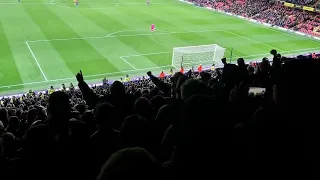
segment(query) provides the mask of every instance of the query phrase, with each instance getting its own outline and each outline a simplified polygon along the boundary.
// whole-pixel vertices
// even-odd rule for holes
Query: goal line
[[[163,68],[169,68],[173,66],[171,65],[167,65],[163,66],[160,66],[148,68],[139,69],[135,70],[120,71],[118,72],[106,73],[96,74],[84,76],[84,78],[88,78],[97,77],[97,78],[102,77],[108,75],[113,75],[127,73],[134,72],[138,72],[148,70],[155,70]],[[46,83],[55,82],[62,82],[68,80],[75,80],[75,77],[69,77],[71,78],[66,78],[50,80],[46,81],[38,81],[27,83],[16,84],[10,85],[0,86],[0,89],[21,86],[29,85]],[[320,48],[306,48],[308,49],[303,49],[287,51],[282,51],[281,53],[284,55],[290,55],[286,53],[292,53],[291,55],[293,55],[302,53],[306,53],[307,51],[316,50],[320,50]],[[236,58],[240,58],[240,57],[244,58],[257,57],[262,56],[266,56],[271,55],[266,53],[264,54],[257,54],[245,56],[233,57]],[[121,56],[127,58],[139,56],[137,53],[136,55]],[[140,56],[150,55],[154,55],[158,53],[150,53],[148,54],[141,54]],[[173,53],[171,52],[160,52],[157,54],[169,53]]]
[[[84,76],[84,78],[88,78],[97,77],[97,78],[110,75],[114,75],[128,73],[136,72],[137,73],[142,71],[155,70],[165,68],[169,68],[173,66],[171,65],[166,65],[164,66],[160,66],[148,68],[134,69],[132,70],[120,71],[108,73],[103,73],[90,75]],[[68,80],[75,80],[75,77],[71,77],[69,78],[56,79],[45,81],[37,81],[28,83],[24,83],[18,84],[8,85],[0,86],[0,89],[7,88],[15,87],[20,86],[30,85],[37,84],[44,84],[52,82],[62,82]]]

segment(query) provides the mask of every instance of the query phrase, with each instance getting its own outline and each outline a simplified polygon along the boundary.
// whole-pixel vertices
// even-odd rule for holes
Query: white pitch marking
[[[302,39],[308,40],[311,41],[320,43],[318,42],[320,41],[311,38],[300,35],[289,33],[291,32],[285,32],[278,29],[277,29],[270,27],[265,26],[261,24],[254,23],[244,19],[241,19],[237,17],[232,16],[228,16],[224,14],[222,15],[225,15],[227,17],[239,20],[243,20],[242,21],[247,23],[257,25],[255,26],[261,27],[267,29],[271,29],[271,30],[279,32],[286,35],[296,37]],[[138,4],[146,4],[144,3],[135,3],[117,2],[109,3],[105,2],[107,3],[100,3],[103,4],[127,4],[131,5]],[[52,0],[48,3],[23,3],[24,5],[28,4],[32,5],[43,4],[52,5],[56,5],[52,2],[54,2],[54,0]],[[2,2],[4,3],[0,3],[0,5],[17,5],[21,3]],[[177,4],[180,2],[175,2],[177,3],[151,3],[154,4],[162,4],[166,5],[167,4]],[[204,9],[216,12],[222,14],[222,13],[213,9],[209,9],[203,8]],[[80,3],[83,4],[101,4],[99,3]]]
[[[155,53],[140,54],[132,55],[127,55],[119,57],[121,58],[126,58],[142,56],[154,55],[161,54],[168,54],[173,52],[157,52]],[[318,48],[311,48],[295,50],[283,51],[279,51],[279,52],[281,55],[285,55],[286,53],[297,52],[297,53],[302,52],[300,53],[305,52],[311,50],[319,50],[319,46]],[[256,54],[244,56],[240,56],[238,55],[234,57],[236,58],[240,58],[240,57],[244,58],[253,57],[262,56],[266,56],[270,55],[271,57],[271,54],[269,53],[264,53],[262,54]]]
[[[296,50],[282,51],[278,51],[278,54],[279,52],[282,56],[291,55],[287,53],[291,53],[292,56],[292,52],[297,52],[293,54],[297,54],[306,53],[306,51],[315,50],[320,50],[319,47],[317,48],[312,48],[302,49]],[[265,53],[263,54],[257,54],[245,56],[237,56],[233,58],[247,58],[251,57],[264,56],[273,56],[269,53]]]
[[[53,3],[55,1],[53,0],[52,0],[48,3],[30,3],[26,2],[20,3],[16,2],[18,3],[6,2],[0,2],[0,5],[15,5],[19,4],[28,5],[49,5]],[[80,3],[83,4],[90,4],[88,5],[93,4],[122,4],[127,5],[125,4],[132,5],[136,5],[145,4],[147,3],[142,3],[126,2],[116,2],[110,3],[106,2],[96,3],[92,2],[90,3]],[[152,4],[166,5],[171,4],[178,4],[176,3],[167,3],[153,2]]]
[[[303,35],[298,34],[294,34],[288,31],[284,31],[279,29],[277,29],[274,27],[269,27],[262,24],[259,24],[242,19],[243,20],[244,20],[244,22],[255,25],[262,28],[272,30],[288,36],[292,36],[296,38],[302,39],[314,42],[320,43],[320,41],[309,37],[307,37]],[[241,20],[240,18],[236,18],[238,19]],[[235,18],[237,17],[233,17]]]
[[[52,3],[48,2],[50,3],[24,3],[26,2],[22,3],[18,3],[17,1],[17,3],[3,2],[1,3],[0,4],[1,5],[16,5],[20,4],[27,5],[49,5]]]
[[[165,65],[167,66],[161,66],[149,68],[145,68],[141,69],[133,70],[122,71],[110,73],[105,73],[90,75],[84,76],[84,78],[95,77],[97,77],[105,75],[112,75],[126,73],[133,72],[137,72],[146,70],[150,70],[159,69],[167,67],[173,67],[175,66],[169,65]],[[70,77],[72,78],[55,79],[55,80],[42,81],[26,83],[12,85],[4,86],[0,86],[0,89],[4,88],[8,88],[12,87],[28,85],[38,84],[52,82],[62,81],[75,79],[75,77]],[[304,53],[309,50],[314,50],[317,48],[307,48],[309,49],[304,49],[288,51],[282,51],[281,53],[295,52],[300,53]],[[269,55],[267,54],[254,54],[256,55],[243,56],[239,56],[243,58],[264,55]],[[127,56],[125,57],[129,57],[131,56]],[[175,67],[177,69],[179,68],[177,68]]]
[[[142,29],[137,29],[135,30],[126,30],[114,32],[106,35],[107,36],[93,37],[77,38],[59,39],[44,40],[26,41],[27,44],[31,42],[40,42],[57,41],[76,40],[87,39],[91,39],[108,38],[114,37],[133,36],[137,36],[150,35],[154,35],[152,34],[133,34],[113,36],[109,36],[118,33],[130,31],[138,31]],[[171,32],[153,33],[156,34],[169,34],[186,33],[193,33],[208,32],[212,32],[217,31],[215,32],[222,31],[227,31],[225,30],[203,30],[199,31],[195,31],[179,32]],[[289,51],[282,51],[282,53],[289,52],[295,52],[305,50],[305,51],[309,50],[318,49],[316,48],[307,48],[309,49],[304,49]],[[269,55],[267,54],[255,54],[257,55],[243,56],[242,56],[243,58],[248,57],[253,57],[263,55]],[[121,56],[120,58],[124,60],[123,58],[126,57],[137,56],[141,56],[139,55],[132,55],[130,56]],[[160,52],[163,53],[172,53],[170,52]],[[125,60],[126,63],[129,64],[131,64],[130,63]],[[158,53],[151,53],[154,54],[160,54]],[[152,55],[150,54],[143,54],[146,55]],[[131,65],[130,65],[131,67],[133,66]],[[241,57],[240,55],[239,57]]]
[[[70,78],[51,80],[47,80],[45,76],[46,81],[43,81],[28,83],[19,84],[6,86],[0,86],[0,88],[9,87],[19,86],[31,84],[35,84],[49,82],[60,81],[64,80],[73,79],[75,78]],[[246,21],[245,22],[256,25],[260,27],[271,29],[275,31],[280,32],[283,34],[290,35],[296,37],[298,37],[312,41],[318,42],[320,42],[303,36],[299,36],[292,34],[288,32],[287,33],[279,30],[267,27],[257,24]],[[135,71],[136,70],[132,70],[128,71],[122,71],[114,73],[109,73],[101,74],[86,76],[84,77],[91,77],[104,75],[111,74],[117,74],[122,73]],[[36,60],[34,55],[29,45],[28,46],[28,42],[32,42],[49,41],[53,41],[51,40],[39,40],[35,41],[26,41],[26,43],[31,53],[32,54],[33,54],[35,60]],[[90,37],[86,38],[79,38],[59,39],[55,39],[58,40],[62,40],[81,39],[100,38],[104,38],[102,37]],[[112,4],[145,4],[143,3],[109,3]],[[0,3],[0,5],[4,5],[9,4],[7,5],[14,4],[20,4],[18,3]],[[51,3],[23,3],[26,4],[53,4]],[[287,52],[297,52],[302,50],[294,50],[292,51],[282,51],[282,53]],[[261,55],[268,55],[266,54],[259,54],[255,55],[250,55],[250,57]],[[314,50],[317,48],[308,48],[306,49],[302,49],[305,50]],[[152,68],[144,68],[147,69],[151,69],[160,68],[162,67],[156,67]],[[159,4],[172,4],[170,3],[156,3]],[[172,65],[169,65],[165,67],[168,67]],[[140,70],[144,70],[142,69],[137,69]],[[230,18],[234,18],[236,17],[232,17]],[[239,19],[239,20],[241,19],[237,18],[235,19]],[[243,56],[241,57],[245,57],[247,56]],[[40,66],[37,67],[41,68]],[[38,65],[40,64],[38,63],[37,63]],[[176,3],[171,3],[174,4]],[[136,35],[131,35],[134,36]]]
[[[218,32],[222,31],[223,32],[227,30],[197,30],[195,31],[189,31],[173,32],[165,31],[157,33],[148,33],[132,34],[127,34],[112,36],[109,35],[105,36],[110,38],[113,37],[125,37],[142,36],[146,36],[159,35],[176,34],[181,34],[196,33],[213,32]],[[120,33],[121,32],[125,32],[129,30],[123,30],[125,31],[121,31],[113,33],[112,34]]]
[[[255,40],[247,37],[245,36],[240,35],[236,33],[231,32],[226,30],[225,32],[235,35],[248,40],[262,45],[273,49],[277,49],[281,51],[280,49],[269,45]]]
[[[48,80],[41,67],[37,59],[32,50],[27,41],[25,41],[26,44],[31,54],[39,69],[41,73],[45,80],[45,81],[49,81]]]
[[[157,52],[155,53],[150,53],[142,54],[128,55],[122,56],[120,57],[128,58],[132,57],[145,56],[151,55],[166,54],[173,53],[171,52]],[[283,51],[279,51],[280,54],[284,53],[297,52],[304,52],[312,50],[319,50],[319,47],[315,48],[311,48],[301,49],[295,50]],[[251,57],[260,56],[267,55],[271,55],[268,53],[265,53],[261,54],[256,54],[244,56],[235,56],[238,57],[244,57],[242,58]]]
[[[152,70],[164,68],[173,67],[172,65],[167,65],[165,66],[160,66],[149,68],[145,68],[134,70],[121,71],[109,73],[105,73],[90,75],[84,76],[84,78],[87,78],[100,76],[100,77],[104,75],[113,75],[132,72],[137,72],[147,70]],[[19,86],[29,85],[45,83],[61,81],[70,80],[75,80],[75,77],[70,77],[72,78],[55,79],[54,80],[42,81],[26,83],[12,85],[4,86],[0,86],[0,90],[2,88],[7,88]]]
[[[74,40],[78,40],[93,39],[98,39],[105,38],[105,36],[100,36],[95,37],[87,37],[83,38],[81,37],[77,38],[73,38],[59,39],[44,40],[27,41],[28,43],[37,42],[43,42],[58,41],[63,41]]]
[[[114,36],[110,36],[113,34],[124,32],[133,31],[138,31],[142,29],[137,29],[139,30],[127,30],[119,31],[108,34],[104,36],[89,37],[77,38],[78,37],[74,38],[57,39],[53,39],[37,40],[30,40],[26,41],[29,43],[36,42],[45,42],[58,41],[75,40],[91,39],[108,38],[125,37],[142,36],[160,35],[175,34],[179,34],[196,33],[213,32],[220,32],[220,31],[224,32],[226,30],[204,30],[194,31],[176,32],[168,32],[152,33],[154,34],[149,33],[133,34],[126,34]],[[143,30],[145,30],[144,28]]]
[[[114,2],[110,3],[106,2],[103,2],[99,3],[80,3],[83,4],[110,4],[115,5],[111,7],[97,8],[87,7],[89,8],[80,8],[83,9],[87,9],[91,10],[96,9],[109,9],[118,7],[120,4],[125,5],[137,5],[146,4],[144,3],[138,3],[122,2]],[[66,8],[74,8],[72,7],[66,6],[55,3],[55,0],[51,0],[49,3],[44,3],[47,4],[52,5],[57,7]],[[163,5],[174,4],[178,4],[176,3],[153,3],[152,4]],[[35,3],[38,4],[45,4],[43,3]]]
[[[111,35],[120,33],[124,32],[128,32],[141,31],[146,31],[151,32],[149,31],[151,30],[143,29],[134,29],[132,30],[126,30],[116,31],[108,34],[104,36],[105,38],[112,37],[126,36],[128,35],[124,35],[112,36]],[[166,33],[172,33],[168,31],[157,30],[157,32]],[[152,35],[150,33],[148,34]]]
[[[119,6],[119,4],[115,3],[100,3],[103,4],[113,4],[114,6],[102,8],[81,8],[83,9],[87,9],[91,10],[96,9],[108,9],[115,8]],[[61,4],[54,3],[55,0],[51,0],[50,3],[51,5],[62,8],[68,8],[69,9],[74,7],[59,5]]]
[[[103,37],[113,37],[111,35],[124,32],[140,31],[147,31],[147,29],[135,29],[131,30],[126,30],[116,31],[108,34]]]
[[[168,54],[173,52],[156,52],[158,53],[154,53],[140,54],[134,55],[122,56],[120,57],[126,58],[131,57],[144,56],[153,55],[164,54]]]
[[[135,67],[124,58],[122,57],[120,57],[123,61],[133,68],[133,69],[137,70],[139,70]]]

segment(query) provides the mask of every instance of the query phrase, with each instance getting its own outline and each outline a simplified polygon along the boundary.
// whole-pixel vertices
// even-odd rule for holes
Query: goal
[[[200,64],[204,67],[210,67],[214,64],[217,66],[222,65],[221,60],[224,56],[225,51],[226,49],[216,44],[212,44],[210,45],[189,46],[183,47],[177,47],[173,48],[172,62],[172,66],[176,68],[176,69],[180,69],[182,67],[187,70],[192,68],[195,67],[195,68],[199,66]]]

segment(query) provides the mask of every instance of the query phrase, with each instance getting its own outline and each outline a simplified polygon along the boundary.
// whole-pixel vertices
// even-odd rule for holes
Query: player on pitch
[[[150,29],[152,33],[155,31],[155,24],[151,24],[151,25]],[[158,43],[158,42],[155,36],[151,35],[154,37],[152,37],[155,42]]]
[[[77,7],[78,7],[78,0],[74,0],[74,6]]]

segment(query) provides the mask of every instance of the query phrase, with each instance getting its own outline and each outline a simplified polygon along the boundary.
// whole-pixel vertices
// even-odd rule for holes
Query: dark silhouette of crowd
[[[320,137],[318,114],[318,104],[320,100],[320,70],[320,61],[307,56],[299,56],[295,58],[283,58],[276,50],[272,50],[273,58],[270,62],[266,57],[259,63],[245,64],[244,59],[238,58],[237,65],[227,63],[227,59],[221,59],[225,67],[212,70],[197,72],[189,71],[185,74],[178,72],[171,76],[159,78],[147,71],[147,78],[125,83],[116,81],[111,84],[89,88],[81,71],[76,76],[79,89],[72,89],[68,91],[56,91],[49,95],[29,93],[25,97],[3,100],[0,110],[0,180],[27,179],[41,180],[46,179],[110,180],[119,179],[165,180],[170,179],[268,179],[272,178],[287,179],[294,178],[319,179],[319,163],[320,159],[318,141]]]
[[[234,1],[228,0],[188,0],[202,7],[209,7],[231,13],[243,16],[247,18],[254,19],[260,22],[266,23],[293,30],[298,31],[311,35],[320,37],[320,16],[318,12],[305,11],[301,9],[288,7],[284,6],[283,2],[271,0],[238,0]],[[307,3],[308,1],[298,1]]]

